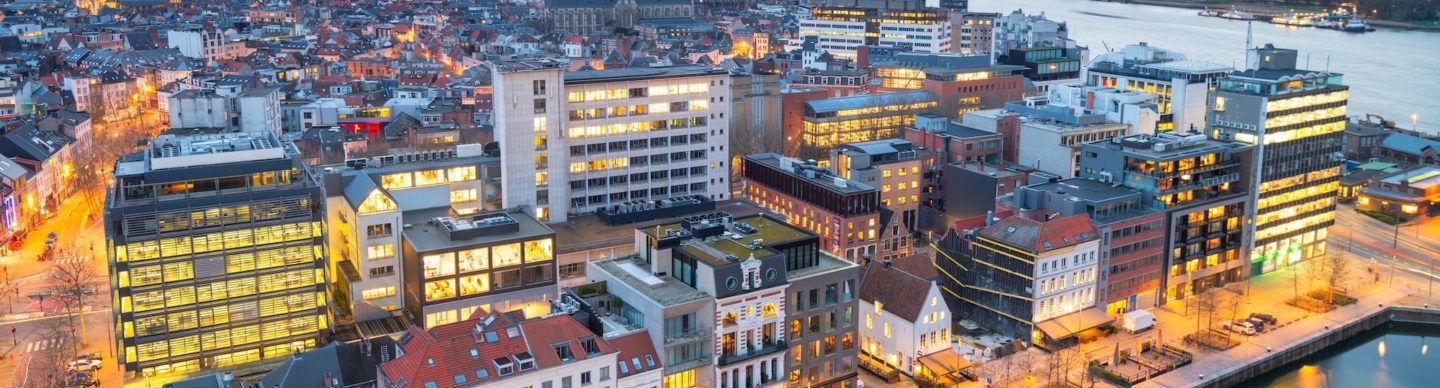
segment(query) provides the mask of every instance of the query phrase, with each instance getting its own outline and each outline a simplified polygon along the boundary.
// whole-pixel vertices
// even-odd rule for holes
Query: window
[[[574,357],[572,352],[569,346],[568,342],[554,345],[553,346],[558,358],[563,362],[573,361]]]
[[[591,372],[582,372],[580,376],[581,385],[584,386],[590,385],[592,383],[591,378]]]
[[[453,190],[450,194],[450,203],[458,203],[474,201],[478,200],[478,189],[469,189]]]
[[[479,248],[475,249],[458,251],[458,266],[461,273],[470,272],[487,269],[489,266],[489,251],[484,248]]]
[[[372,260],[379,259],[389,258],[394,256],[394,248],[393,244],[384,244],[380,245],[375,245],[367,248],[367,258]]]
[[[547,93],[546,86],[546,80],[533,80],[532,83],[532,87],[534,91],[534,95],[544,95]]]
[[[497,374],[502,376],[510,374],[514,372],[514,363],[507,357],[500,357],[502,358],[497,358],[492,361],[497,371]]]
[[[497,268],[506,266],[517,265],[521,263],[521,243],[511,243],[492,247],[492,266]]]
[[[395,287],[390,287],[376,288],[362,291],[362,297],[367,300],[375,299],[394,296],[396,291]]]
[[[538,98],[533,100],[534,112],[536,114],[541,114],[546,113],[546,100],[543,98]]]
[[[380,266],[382,267],[371,268],[369,271],[371,278],[389,276],[394,275],[394,266]]]
[[[608,381],[610,377],[609,378],[610,371],[608,366],[599,368],[599,381]]]
[[[391,236],[393,231],[391,223],[386,223],[367,226],[367,236],[370,238],[384,237]]]
[[[422,258],[424,273],[425,278],[433,278],[455,274],[455,252],[449,252],[435,255],[427,255]]]
[[[883,327],[884,335],[887,339],[892,337],[892,328],[890,323],[886,322]]]
[[[464,384],[466,381],[466,376],[463,374],[454,374],[453,379],[454,383],[458,385],[460,384]]]

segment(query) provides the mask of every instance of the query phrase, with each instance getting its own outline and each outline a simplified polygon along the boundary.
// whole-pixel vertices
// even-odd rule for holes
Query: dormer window
[[[574,357],[570,348],[567,342],[558,344],[552,346],[556,353],[559,359],[563,362],[567,362],[572,361]]]
[[[528,352],[521,352],[523,353],[515,354],[515,358],[518,362],[520,370],[529,370],[535,368],[535,362],[533,356]]]
[[[500,357],[502,358],[497,358],[492,361],[495,367],[498,375],[502,376],[514,373],[514,362],[508,357]]]
[[[586,338],[580,341],[582,348],[586,351],[587,355],[596,355],[600,353],[600,350],[596,342],[595,338],[591,337],[590,338]]]

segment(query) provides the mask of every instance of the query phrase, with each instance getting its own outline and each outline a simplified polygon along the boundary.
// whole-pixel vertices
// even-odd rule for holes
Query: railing
[[[744,354],[732,355],[721,355],[718,361],[718,365],[723,367],[732,364],[776,353],[785,350],[785,341],[779,340],[777,341],[762,342],[760,346],[750,348],[748,352]]]
[[[707,338],[710,336],[710,330],[707,328],[697,328],[692,330],[672,335],[667,334],[664,340],[665,345],[675,345],[688,343]]]

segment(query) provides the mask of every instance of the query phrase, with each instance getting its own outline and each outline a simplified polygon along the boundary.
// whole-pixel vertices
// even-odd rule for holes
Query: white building
[[[1158,111],[1157,96],[1132,90],[1129,91],[1091,86],[1071,85],[1055,85],[1048,90],[1045,97],[1049,105],[1070,108],[1076,116],[1095,115],[1105,116],[1106,121],[1128,124],[1132,129],[1131,134],[1154,134],[1161,116]]]
[[[182,55],[204,60],[208,63],[212,63],[217,60],[235,58],[237,54],[234,46],[226,45],[224,31],[210,30],[198,27],[171,30],[167,32],[168,47],[180,49]]]
[[[1035,267],[1033,290],[1035,290],[1033,309],[1034,322],[1040,323],[1054,318],[1081,311],[1094,305],[1096,301],[1098,270],[1098,259],[1100,243],[1099,239],[1090,239],[1082,243],[1071,245],[1070,249],[1060,249],[1045,251],[1034,257]]]
[[[951,24],[947,14],[940,10],[885,10],[870,8],[836,7],[817,7],[812,10],[811,15],[800,19],[800,36],[818,36],[818,49],[840,58],[855,59],[858,47],[866,45],[866,41],[874,37],[877,45],[884,47],[909,47],[912,51],[936,53],[951,52]]]
[[[406,267],[402,262],[404,215],[406,211],[421,211],[439,206],[452,208],[468,213],[498,209],[498,182],[487,174],[493,164],[493,159],[476,156],[467,151],[453,158],[429,157],[430,161],[386,165],[377,157],[366,162],[367,167],[359,170],[347,169],[326,175],[328,221],[331,256],[336,266],[343,269],[336,274],[355,277],[347,280],[356,322],[387,317],[395,311],[407,307],[404,298]],[[444,177],[439,180],[425,177]]]
[[[529,206],[543,222],[561,222],[573,215],[592,213],[599,209],[634,202],[703,194],[713,200],[725,199],[728,186],[728,121],[728,72],[699,66],[686,66],[571,72],[558,63],[534,62],[508,62],[493,67],[496,138],[500,145],[504,181],[502,197],[506,207]]]
[[[1068,25],[1064,22],[1059,22],[1046,18],[1043,12],[1037,15],[1026,15],[1019,8],[1012,12],[998,17],[994,19],[992,44],[993,48],[991,52],[992,56],[1004,55],[1012,49],[1047,46],[1066,48],[1076,48],[1075,42],[1068,38]]]
[[[919,369],[919,358],[938,352],[951,350],[950,331],[952,319],[949,306],[940,293],[940,288],[934,281],[924,279],[892,265],[888,260],[883,263],[873,263],[867,267],[861,286],[859,308],[864,317],[860,328],[861,350],[872,357],[896,368],[909,375],[914,375]]]
[[[255,88],[241,92],[235,99],[236,103],[239,129],[248,132],[260,132],[273,133],[279,136],[281,132],[281,112],[279,98],[279,86],[269,86]]]
[[[1183,54],[1143,43],[1126,46],[1122,51],[1106,53],[1097,56],[1083,71],[1082,77],[1088,85],[1138,92],[1155,95],[1159,115],[1158,129],[1162,131],[1195,129],[1204,131],[1210,89],[1215,86],[1219,79],[1233,72],[1233,68],[1225,65],[1195,60],[1188,60]]]
[[[170,128],[229,128],[229,99],[207,90],[187,90],[168,97],[167,102]]]
[[[320,98],[312,101],[282,105],[282,128],[288,132],[302,132],[312,127],[334,126],[338,124],[340,112],[346,107],[345,100],[337,98]]]
[[[1010,103],[1006,108],[968,112],[964,114],[962,121],[968,126],[991,132],[997,132],[997,124],[1003,116],[1019,115],[1020,125],[1018,138],[1016,163],[1035,168],[1065,178],[1075,177],[1077,173],[1081,144],[1105,140],[1129,134],[1130,125],[1106,121],[1104,115],[1091,114],[1077,117],[1068,108],[1045,106],[1043,98],[1027,100],[1023,103]]]

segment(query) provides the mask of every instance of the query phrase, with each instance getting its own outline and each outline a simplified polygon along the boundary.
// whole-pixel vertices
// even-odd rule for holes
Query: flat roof
[[[623,257],[591,261],[594,266],[609,274],[612,278],[636,290],[648,299],[658,304],[663,308],[686,304],[711,299],[711,295],[688,286],[671,277],[658,277],[648,272],[650,266],[637,256],[632,255]]]
[[[758,258],[764,257],[778,252],[767,246],[801,240],[813,236],[796,227],[761,215],[733,219],[732,223],[746,223],[757,231],[753,234],[743,235],[739,238],[724,237],[716,239],[702,240],[692,238],[682,243],[680,249],[695,258],[704,260],[712,266],[723,266],[731,263],[725,256],[732,255],[743,260],[753,255]],[[640,228],[643,232],[652,237],[661,237],[664,230],[677,230],[681,228],[679,223]],[[748,243],[761,239],[764,243],[752,249]]]
[[[794,179],[801,181],[807,181],[833,191],[845,194],[849,194],[877,190],[873,187],[860,182],[843,178],[836,175],[828,169],[808,164],[795,158],[791,158],[772,153],[763,153],[745,156],[745,158],[771,167],[788,175]],[[816,171],[813,178],[807,176],[805,171]]]
[[[835,98],[811,100],[804,103],[813,111],[817,113],[824,112],[837,112],[842,110],[859,109],[872,107],[921,102],[933,102],[938,100],[931,92],[923,90],[916,90],[912,91],[872,94],[866,94]],[[896,112],[884,112],[892,115]]]
[[[1410,187],[1425,190],[1440,184],[1440,168],[1429,166],[1423,166],[1382,179],[1381,182],[1393,185],[1407,185]]]
[[[737,199],[718,201],[715,209],[656,220],[634,223],[635,227],[609,226],[593,214],[569,218],[566,222],[547,225],[557,234],[556,253],[561,254],[617,246],[633,243],[635,239],[634,229],[652,228],[656,225],[676,224],[682,218],[699,214],[721,211],[728,213],[735,217],[747,217],[759,214],[770,214],[769,210],[749,201]]]
[[[729,75],[726,71],[699,65],[677,65],[679,66],[629,68],[567,72],[565,76],[565,84],[579,84],[627,81],[662,78],[716,75]]]
[[[1230,66],[1209,62],[1197,60],[1179,60],[1174,61],[1146,64],[1141,66],[1164,70],[1197,73],[1228,72],[1233,70]]]
[[[812,276],[829,273],[838,270],[850,267],[859,267],[856,263],[837,257],[822,250],[817,264],[812,266],[787,271],[786,277],[788,282],[794,282]]]
[[[403,212],[403,222],[411,227],[403,228],[403,236],[417,252],[451,250],[470,247],[487,246],[501,243],[535,238],[554,234],[552,230],[523,211],[512,209],[492,213],[502,212],[518,223],[519,228],[512,232],[477,235],[473,237],[452,240],[450,230],[438,223],[433,222],[436,218],[447,217],[457,217],[447,208],[431,208]],[[482,217],[488,213],[481,213],[464,217]]]
[[[1139,192],[1127,187],[1110,185],[1086,179],[1073,178],[1056,182],[1031,185],[1025,188],[1034,190],[1061,193],[1067,196],[1094,202],[1104,202],[1121,199],[1130,196],[1136,196]]]

